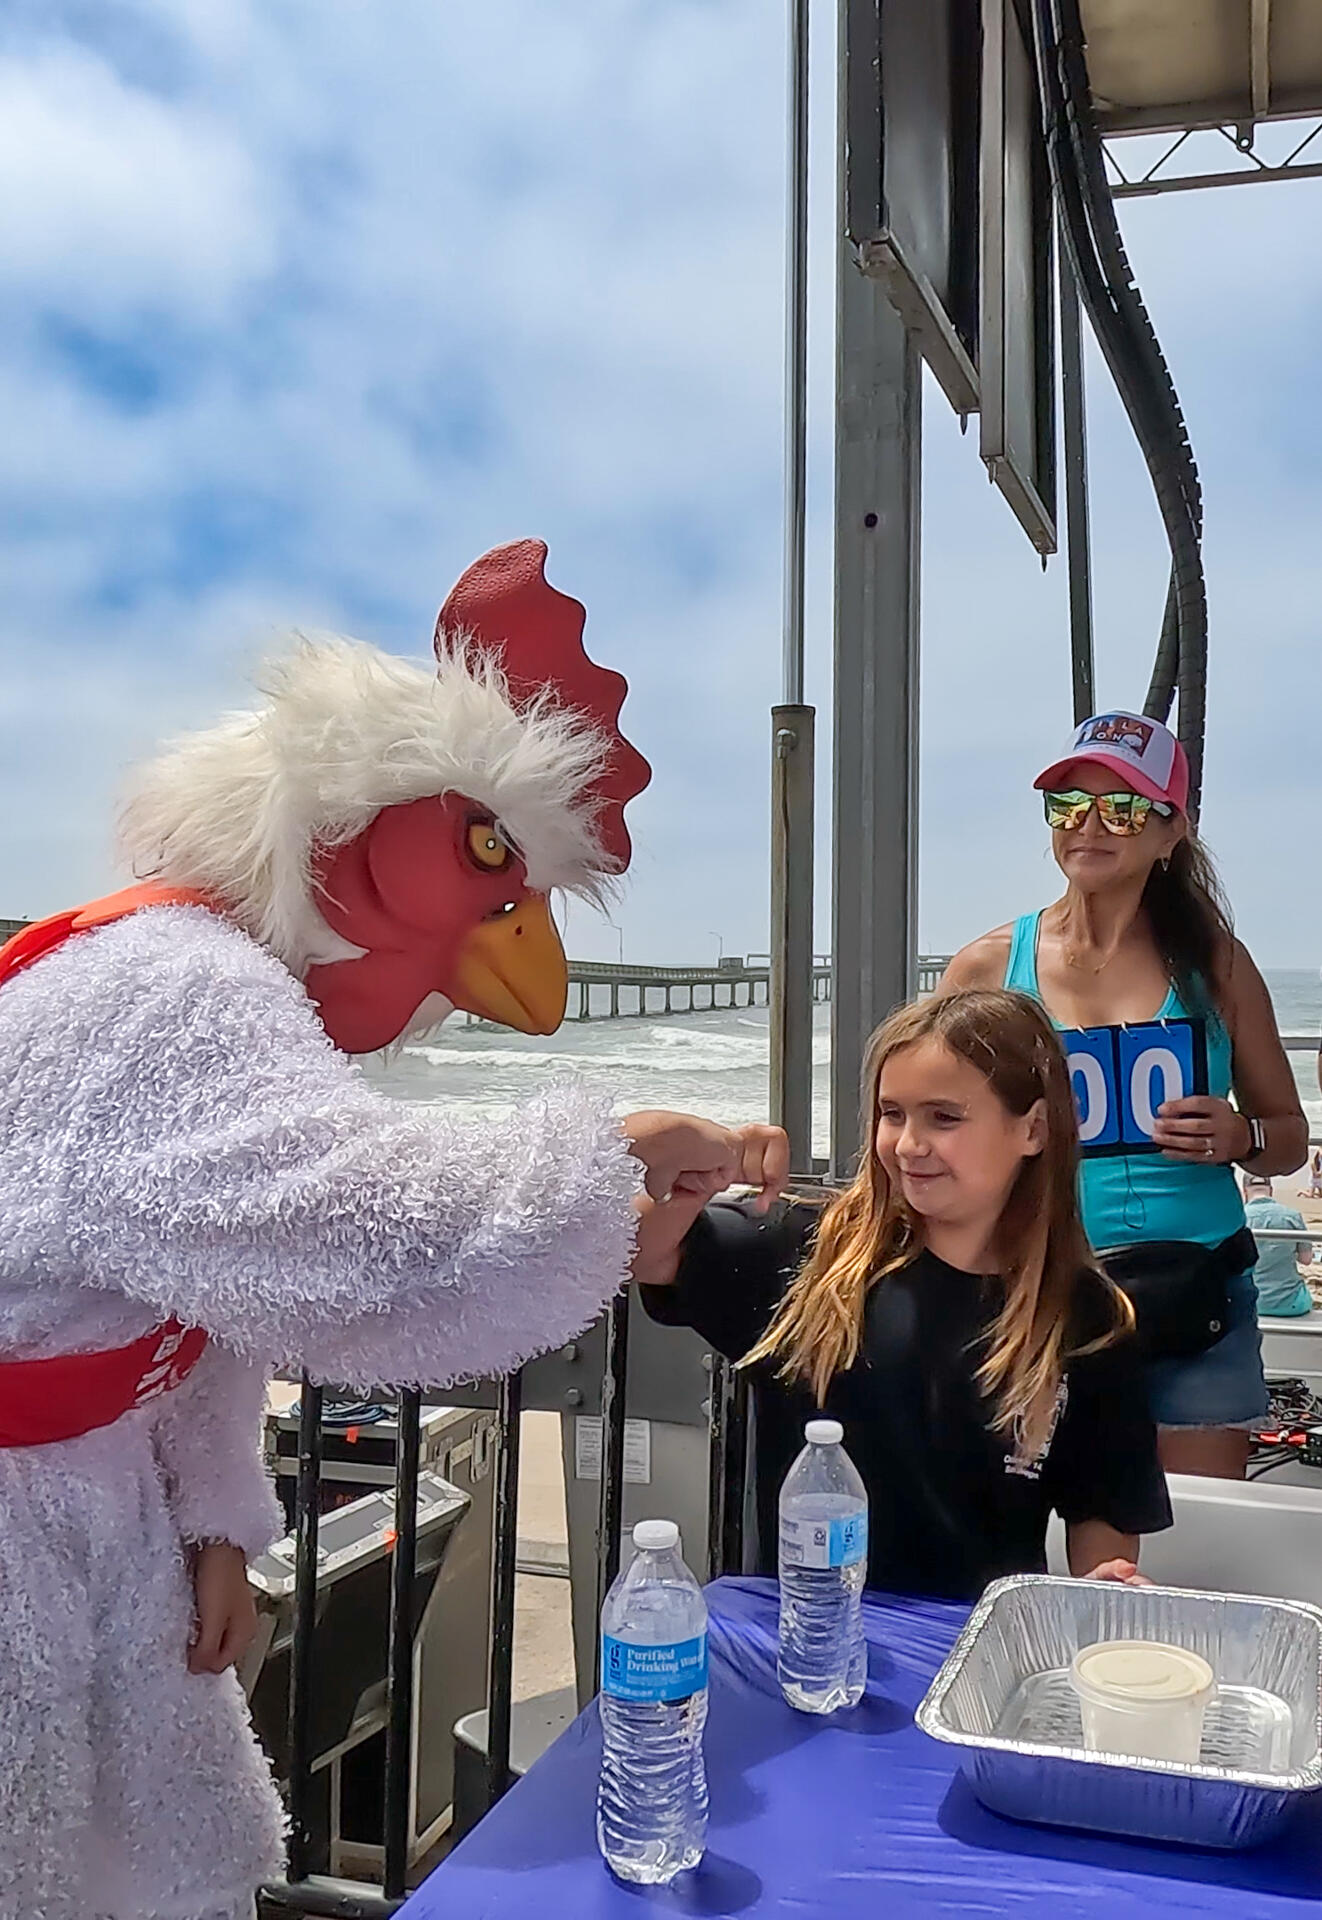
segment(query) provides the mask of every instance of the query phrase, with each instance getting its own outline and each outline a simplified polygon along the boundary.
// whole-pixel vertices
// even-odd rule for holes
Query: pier
[[[713,965],[646,965],[570,960],[567,1021],[677,1015],[766,1007],[769,1003],[771,963],[769,953],[755,953],[744,956],[724,956]],[[812,996],[814,1004],[830,1003],[832,991],[832,968],[829,956],[819,955],[813,959]],[[943,956],[919,956],[918,989],[921,995],[933,991],[948,961]],[[0,945],[27,924],[24,920],[0,918]],[[489,1024],[472,1015],[464,1015],[465,1025]]]
[[[579,1020],[704,1012],[766,1006],[769,1000],[770,963],[761,956],[723,959],[713,966],[656,966],[570,961],[568,1019]],[[830,999],[830,963],[813,966],[813,1001],[818,1002]]]
[[[666,966],[577,961],[569,962],[569,1001],[566,1019],[572,1021],[677,1015],[768,1006],[770,989],[770,955],[754,953],[745,957],[725,957],[712,966]],[[832,992],[832,966],[828,956],[816,956],[812,968],[812,1003],[829,1003]],[[918,965],[919,993],[933,991],[947,962],[943,956],[921,956]]]

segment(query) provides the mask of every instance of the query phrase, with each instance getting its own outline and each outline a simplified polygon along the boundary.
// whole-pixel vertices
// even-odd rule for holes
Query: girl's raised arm
[[[730,1173],[721,1168],[710,1175],[682,1174],[666,1194],[655,1196],[655,1182],[649,1181],[649,1193],[635,1201],[640,1220],[632,1276],[639,1284],[656,1287],[674,1284],[684,1241],[708,1202],[730,1185],[740,1184],[755,1190],[755,1211],[765,1214],[784,1190],[789,1176],[789,1141],[782,1129],[766,1125],[750,1125],[729,1130],[736,1147],[736,1166]]]

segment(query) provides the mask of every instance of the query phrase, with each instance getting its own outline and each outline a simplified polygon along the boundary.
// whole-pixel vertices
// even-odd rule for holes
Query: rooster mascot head
[[[263,705],[179,740],[139,771],[122,817],[122,843],[150,898],[197,899],[230,916],[304,980],[332,1039],[348,1053],[372,1052],[463,1009],[526,1033],[550,1034],[564,1018],[568,969],[548,903],[554,889],[599,899],[631,858],[624,805],[647,785],[651,770],[618,729],[626,682],[590,661],[583,647],[584,608],[546,583],[544,543],[526,540],[489,553],[464,573],[437,618],[434,671],[346,639],[304,643],[263,677]],[[118,897],[84,913],[83,926],[123,909]]]

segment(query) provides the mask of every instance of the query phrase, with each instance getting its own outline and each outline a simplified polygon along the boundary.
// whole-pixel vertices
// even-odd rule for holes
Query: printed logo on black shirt
[[[1012,1434],[1012,1445],[1005,1455],[1005,1473],[1035,1482],[1039,1479],[1061,1418],[1068,1403],[1068,1382],[1063,1376],[1059,1384],[1044,1438],[1037,1450],[1031,1455],[1027,1453],[1023,1415],[1016,1416]]]

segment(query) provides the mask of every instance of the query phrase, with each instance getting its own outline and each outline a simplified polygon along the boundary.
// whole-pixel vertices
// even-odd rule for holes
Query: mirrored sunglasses
[[[1173,816],[1174,808],[1128,790],[1100,795],[1076,790],[1063,792],[1044,792],[1045,819],[1052,830],[1072,831],[1080,828],[1095,805],[1105,831],[1118,836],[1135,836],[1143,831],[1151,812],[1164,820]]]

